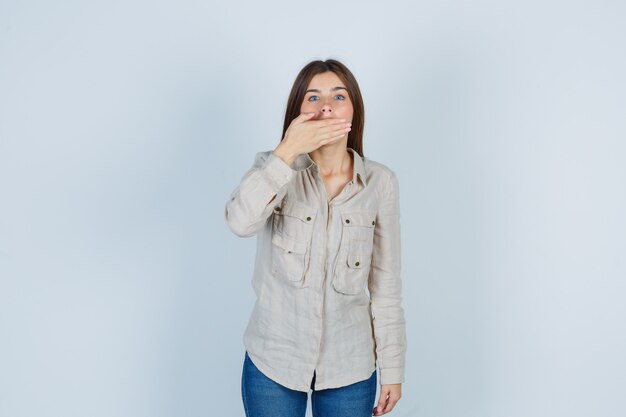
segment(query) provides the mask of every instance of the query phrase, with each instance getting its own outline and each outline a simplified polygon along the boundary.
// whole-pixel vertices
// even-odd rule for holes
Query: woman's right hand
[[[282,158],[289,166],[301,154],[308,153],[313,151],[324,145],[341,140],[351,129],[351,123],[343,119],[331,119],[309,120],[315,113],[312,112],[308,113],[302,113],[292,121],[285,133],[285,136],[273,153]]]

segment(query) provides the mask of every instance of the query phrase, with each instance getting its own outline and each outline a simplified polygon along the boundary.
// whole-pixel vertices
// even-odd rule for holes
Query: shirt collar
[[[353,182],[356,183],[358,176],[365,187],[367,183],[364,162],[360,155],[352,148],[347,148],[347,150],[353,154],[354,165],[353,168]],[[317,170],[317,166],[307,152],[298,156],[294,162],[293,167],[296,171],[300,171],[308,169],[314,166]]]

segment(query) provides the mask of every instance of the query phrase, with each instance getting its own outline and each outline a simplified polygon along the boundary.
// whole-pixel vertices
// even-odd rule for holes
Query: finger
[[[382,405],[380,405],[380,404],[375,407],[373,415],[378,416],[384,415],[386,411],[384,411],[386,404],[386,403]]]
[[[386,413],[391,411],[395,406],[399,400],[399,399],[391,397],[390,397],[384,409],[383,408],[383,413]]]
[[[324,139],[319,142],[319,146],[338,141],[344,138],[347,132],[341,132],[340,134],[336,134],[328,137],[329,138]]]
[[[344,124],[348,122],[348,120],[344,118],[336,119],[338,118],[333,118],[331,119],[324,119],[312,120],[307,123],[309,123],[316,127],[323,127],[335,125],[340,124]]]
[[[308,120],[315,115],[315,112],[308,112],[306,113],[302,113],[298,115],[295,119],[293,119],[292,123],[296,124],[297,123],[301,123],[307,120]]]
[[[345,124],[347,123],[341,123],[343,124],[329,126],[321,128],[318,130],[318,134],[323,137],[325,136],[328,137],[333,136],[338,134],[342,134],[342,135],[351,130],[351,126]]]
[[[375,409],[375,415],[381,415],[387,403],[386,393],[381,393],[378,403]]]

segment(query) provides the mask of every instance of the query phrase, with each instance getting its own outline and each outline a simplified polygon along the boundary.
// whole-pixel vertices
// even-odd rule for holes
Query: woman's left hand
[[[395,406],[401,397],[401,384],[388,384],[386,385],[381,385],[379,400],[377,406],[374,408],[373,413],[374,416],[379,416],[387,413],[391,411]]]

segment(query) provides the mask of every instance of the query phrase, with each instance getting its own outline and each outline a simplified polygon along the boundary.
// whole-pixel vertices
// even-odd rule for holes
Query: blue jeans
[[[263,374],[252,362],[246,350],[243,367],[241,386],[241,391],[246,417],[305,417],[308,397],[308,393],[290,389],[279,384]],[[377,381],[376,370],[368,379],[347,386],[316,391],[314,387],[315,379],[315,373],[311,385],[312,392],[311,396],[312,410],[313,417],[372,417],[377,387]]]

